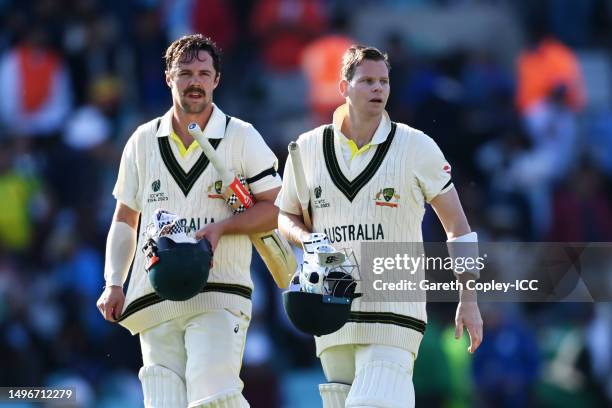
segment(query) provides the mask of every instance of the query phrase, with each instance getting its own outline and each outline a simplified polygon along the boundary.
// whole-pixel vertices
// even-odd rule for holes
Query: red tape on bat
[[[234,193],[244,207],[249,208],[253,206],[254,202],[251,196],[244,186],[240,182],[237,177],[232,182],[229,187]]]

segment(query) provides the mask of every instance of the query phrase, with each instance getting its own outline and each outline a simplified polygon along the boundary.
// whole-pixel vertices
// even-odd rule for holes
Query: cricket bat
[[[291,158],[297,196],[301,207],[305,226],[312,232],[312,223],[309,210],[310,196],[301,159],[301,156],[299,146],[294,140],[288,144],[288,150]]]
[[[288,242],[274,230],[266,232],[250,234],[249,237],[271,274],[275,282],[279,288],[287,288],[297,267],[297,263],[292,250]],[[214,168],[220,174],[222,182],[222,193],[228,204],[235,213],[243,211],[253,206],[255,202],[246,184],[245,179],[232,173],[225,165],[216,151],[205,136],[197,123],[189,123],[188,132],[198,143]]]

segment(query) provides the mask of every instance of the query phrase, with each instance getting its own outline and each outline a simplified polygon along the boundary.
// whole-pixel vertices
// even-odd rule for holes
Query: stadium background
[[[612,121],[611,90],[612,2],[608,0],[386,0],[374,1],[265,0],[257,1],[187,0],[0,0],[0,386],[75,385],[81,407],[136,407],[142,404],[137,372],[141,363],[137,338],[102,319],[94,305],[102,287],[104,244],[114,205],[112,191],[122,147],[136,125],[168,110],[171,100],[163,78],[162,51],[179,35],[196,31],[212,36],[225,51],[222,79],[214,99],[225,112],[252,122],[284,163],[287,143],[303,131],[329,119],[332,108],[340,102],[335,95],[338,52],[351,42],[370,43],[388,52],[392,63],[390,117],[425,131],[439,143],[453,167],[453,175],[473,229],[485,240],[536,241],[612,241]],[[484,304],[485,342],[473,357],[464,352],[467,344],[453,340],[454,304],[429,305],[430,321],[415,370],[417,406],[445,407],[496,406],[610,406],[612,402],[612,309],[609,303],[560,304]],[[254,262],[255,299],[244,362],[245,393],[253,407],[320,407],[316,384],[324,381],[311,339],[293,331],[282,313],[279,294],[259,262]],[[428,211],[423,229],[427,240],[443,240],[442,228]]]

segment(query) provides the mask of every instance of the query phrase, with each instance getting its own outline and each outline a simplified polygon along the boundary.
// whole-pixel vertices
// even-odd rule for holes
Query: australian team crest
[[[393,207],[393,208],[397,207],[399,203],[400,195],[396,193],[394,188],[390,187],[381,189],[376,195],[375,198],[375,205],[380,206]]]
[[[322,193],[322,189],[321,186],[316,186],[314,190],[316,200],[320,198]]]
[[[208,187],[208,198],[217,198],[221,199],[223,198],[222,191],[222,180],[218,180]]]
[[[158,179],[154,181],[153,181],[151,185],[153,192],[158,192],[161,186],[160,180]]]
[[[382,191],[383,197],[385,200],[385,201],[389,202],[394,196],[394,188],[384,188]]]

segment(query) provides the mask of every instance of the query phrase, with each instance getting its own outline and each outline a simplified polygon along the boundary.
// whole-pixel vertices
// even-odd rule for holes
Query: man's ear
[[[347,80],[343,79],[339,82],[339,89],[340,93],[343,97],[347,97],[348,95],[348,91],[349,83]]]
[[[218,73],[215,78],[213,85],[213,89],[217,89],[216,88],[218,85],[220,81],[221,74],[219,73]]]
[[[166,83],[170,89],[171,87],[172,89],[171,79],[171,75],[170,71],[165,71],[165,79]]]

